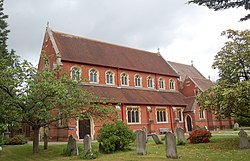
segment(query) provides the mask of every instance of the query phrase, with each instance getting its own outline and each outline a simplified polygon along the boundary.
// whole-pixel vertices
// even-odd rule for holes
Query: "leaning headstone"
[[[137,130],[136,141],[136,148],[137,154],[145,155],[146,153],[146,134],[144,130]]]
[[[245,149],[250,148],[250,144],[247,136],[248,136],[246,132],[245,132],[242,128],[238,134],[240,138],[239,141],[240,141],[239,146],[240,149]]]
[[[144,131],[145,131],[146,135],[146,144],[148,142],[147,129],[145,126],[141,129]]]
[[[2,147],[0,145],[0,155],[2,155],[2,151],[3,151]]]
[[[91,154],[92,153],[91,142],[91,138],[88,133],[87,136],[86,134],[83,141],[84,147],[84,155]]]
[[[184,134],[184,130],[181,128],[177,128],[176,131],[177,141],[178,145],[185,145],[186,141]]]
[[[160,140],[158,136],[159,135],[153,134],[152,133],[152,137],[155,143],[158,144],[163,144]]]
[[[234,125],[233,129],[239,129],[239,124],[236,122]]]
[[[166,151],[166,157],[169,158],[177,159],[178,158],[177,153],[176,141],[176,137],[171,132],[167,132],[165,135]]]
[[[76,143],[76,139],[72,136],[74,135],[70,135],[68,141],[67,148],[67,152],[68,152],[76,156],[80,153],[78,153],[78,148]]]

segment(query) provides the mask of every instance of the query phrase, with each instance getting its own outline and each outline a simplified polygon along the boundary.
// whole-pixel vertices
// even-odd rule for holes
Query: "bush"
[[[236,117],[235,120],[235,122],[239,123],[240,126],[250,126],[250,118],[238,117]]]
[[[24,144],[28,142],[27,139],[28,138],[26,138],[22,135],[17,135],[13,137],[9,139],[9,140],[7,144],[12,145],[20,145]]]
[[[118,121],[114,124],[104,124],[102,130],[101,128],[97,136],[97,139],[100,144],[101,148],[102,146],[102,151],[105,153],[111,153],[120,150],[124,150],[128,148],[131,143],[135,140],[135,134],[130,130],[126,124],[121,121]]]
[[[197,129],[193,131],[190,134],[189,132],[189,136],[187,140],[189,140],[191,144],[192,143],[206,143],[210,142],[211,134],[211,132],[210,132],[204,128],[201,128]]]
[[[3,145],[7,144],[8,143],[8,139],[4,136],[1,135],[0,138],[0,146]]]

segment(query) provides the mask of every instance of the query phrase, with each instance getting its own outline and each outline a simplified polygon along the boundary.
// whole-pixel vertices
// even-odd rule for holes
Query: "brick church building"
[[[195,126],[206,127],[211,130],[219,128],[230,128],[232,125],[232,120],[217,120],[214,113],[200,110],[195,100],[196,95],[210,87],[213,83],[204,77],[194,66],[181,64],[164,60],[160,53],[155,53],[89,39],[59,32],[53,31],[47,27],[42,47],[38,70],[43,70],[46,65],[49,65],[50,70],[60,65],[64,72],[68,74],[71,79],[81,79],[83,88],[87,91],[92,93],[98,97],[112,99],[120,104],[113,107],[120,111],[119,117],[123,121],[133,130],[146,128],[149,133],[155,133],[159,134],[168,131],[172,131],[178,126],[182,127],[186,132],[192,130]],[[102,123],[98,122],[96,119],[91,117],[83,120],[73,120],[68,123],[69,128],[65,129],[51,128],[49,136],[54,140],[59,140],[67,138],[72,133],[77,139],[82,139],[85,134],[90,134],[93,140],[95,139],[99,129],[102,127]],[[43,57],[44,53],[49,59],[48,64],[44,64]]]

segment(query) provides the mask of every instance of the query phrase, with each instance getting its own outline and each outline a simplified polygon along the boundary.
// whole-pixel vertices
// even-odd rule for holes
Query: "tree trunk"
[[[46,125],[44,128],[44,150],[48,149],[48,137],[49,129]]]
[[[40,127],[36,126],[34,127],[33,128],[34,133],[33,142],[33,154],[37,154],[39,151],[39,133]]]

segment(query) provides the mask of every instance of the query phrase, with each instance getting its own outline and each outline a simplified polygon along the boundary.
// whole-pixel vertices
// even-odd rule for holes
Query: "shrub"
[[[239,123],[240,126],[250,126],[250,118],[238,117],[236,117],[235,120],[235,122]]]
[[[22,135],[17,135],[13,137],[9,139],[9,140],[7,144],[12,145],[20,145],[24,144],[28,142],[27,139],[28,138],[26,138]]]
[[[8,143],[8,139],[4,136],[1,135],[0,138],[0,146],[3,145],[7,144]]]
[[[114,152],[120,150],[124,150],[128,148],[131,143],[135,140],[135,134],[130,130],[126,124],[121,121],[118,121],[114,124],[104,124],[102,130],[101,128],[97,136],[97,139],[100,144],[101,148],[102,146],[102,151],[105,153],[109,153]]]
[[[210,132],[204,128],[201,128],[197,129],[193,131],[190,134],[189,132],[189,136],[187,140],[189,140],[191,144],[192,143],[206,143],[210,142],[211,134],[211,132]]]

